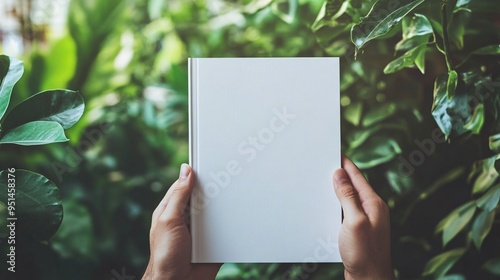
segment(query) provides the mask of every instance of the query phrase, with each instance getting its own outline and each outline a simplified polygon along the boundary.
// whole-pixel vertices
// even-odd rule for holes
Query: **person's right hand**
[[[389,210],[385,202],[377,195],[358,168],[345,156],[341,159],[343,168],[336,170],[333,175],[334,186],[335,192],[341,203],[344,213],[344,218],[339,237],[339,245],[340,253],[345,269],[345,279],[379,279],[387,280],[394,279],[394,274],[391,263],[390,244],[390,233]]]

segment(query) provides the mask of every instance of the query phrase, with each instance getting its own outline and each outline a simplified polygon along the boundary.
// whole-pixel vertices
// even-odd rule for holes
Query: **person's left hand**
[[[192,169],[186,164],[182,164],[180,174],[178,180],[173,184],[155,210],[152,216],[152,223],[150,233],[150,258],[143,280],[162,279],[214,279],[219,269],[222,264],[191,264],[191,236],[187,226],[183,218],[183,214],[190,197],[193,187],[192,183],[193,179]]]

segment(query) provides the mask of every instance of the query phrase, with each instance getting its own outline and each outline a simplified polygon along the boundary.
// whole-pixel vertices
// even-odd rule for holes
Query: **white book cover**
[[[190,204],[190,226],[192,238],[192,263],[229,263],[304,262],[313,263],[341,261],[338,249],[338,235],[341,224],[341,206],[333,191],[332,172],[340,166],[341,155],[340,146],[339,64],[338,58],[191,58],[189,64],[190,108],[189,112],[190,138],[190,163],[195,175],[195,185]]]

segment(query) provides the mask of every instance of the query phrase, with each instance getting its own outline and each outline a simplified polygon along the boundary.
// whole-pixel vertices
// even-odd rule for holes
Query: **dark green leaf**
[[[22,125],[11,130],[4,135],[0,140],[0,144],[13,144],[26,146],[37,145],[41,145],[59,142],[65,142],[69,140],[65,137],[63,128],[60,124],[56,122],[46,121],[35,121]]]
[[[482,211],[476,218],[473,224],[472,231],[472,238],[473,242],[478,250],[480,250],[483,242],[486,237],[490,231],[494,220],[495,215],[495,211]]]
[[[449,37],[450,41],[454,43],[459,50],[463,49],[464,45],[464,37],[466,28],[465,28],[468,23],[471,12],[467,9],[460,9],[455,12],[448,26],[449,32]]]
[[[471,131],[474,134],[479,134],[483,126],[485,119],[484,105],[482,104],[478,104],[474,111],[474,113],[472,117],[468,123],[464,125],[464,129]]]
[[[3,124],[4,131],[7,131],[24,124],[35,121],[53,121],[58,123],[65,129],[67,129],[74,125],[82,116],[84,109],[84,102],[80,94],[74,91],[66,90],[53,90],[51,91],[47,91],[36,94],[19,104],[7,115]]]
[[[380,0],[376,2],[367,16],[363,18],[360,24],[354,26],[351,31],[351,40],[359,51],[367,42],[387,34],[409,13],[418,6],[424,2],[424,0],[402,0],[395,3],[389,0]]]
[[[500,134],[496,134],[489,137],[489,146],[490,150],[496,153],[500,153]]]
[[[447,275],[437,278],[437,280],[466,280],[466,279],[463,275],[459,274],[455,274],[451,275]]]
[[[372,137],[361,146],[356,149],[348,151],[348,156],[357,164],[359,168],[364,169],[372,168],[383,163],[388,162],[393,159],[402,152],[400,147],[396,140],[388,138],[384,136],[377,135]]]
[[[24,71],[24,67],[22,61],[3,55],[0,55],[0,118],[1,120],[6,111],[9,104],[12,91],[13,87],[22,76]]]
[[[439,223],[436,229],[436,233],[437,232],[443,231],[442,241],[444,246],[455,237],[471,220],[474,214],[476,209],[476,205],[475,201],[471,201],[461,206],[454,210]]]
[[[344,118],[349,122],[356,126],[360,124],[363,108],[363,103],[359,102],[358,102],[351,104],[345,108],[344,113]]]
[[[479,176],[476,179],[473,185],[473,194],[481,193],[485,191],[493,185],[496,181],[499,176],[499,174],[495,168],[495,164],[496,156],[494,156],[487,159],[480,161],[476,164],[480,170]]]
[[[495,258],[487,261],[482,267],[482,269],[486,270],[491,273],[496,275],[500,275],[500,258]]]
[[[500,183],[492,188],[477,200],[476,203],[478,207],[485,210],[486,211],[493,211],[498,204],[500,200]]]
[[[15,191],[16,203],[15,215],[18,219],[19,230],[23,229],[24,233],[31,235],[40,240],[46,240],[53,236],[61,224],[63,213],[60,194],[58,189],[55,184],[43,176],[39,174],[24,170],[16,170],[14,174],[16,183]],[[6,204],[7,198],[7,183],[8,171],[0,171],[0,200]]]
[[[444,276],[462,256],[466,250],[465,248],[458,248],[443,253],[436,256],[429,260],[425,266],[423,274],[424,276],[428,276],[433,275],[435,278]]]
[[[458,82],[458,75],[456,71],[453,70],[448,73],[447,88],[447,93],[448,99],[452,99],[455,95],[456,90]]]
[[[447,98],[448,75],[441,75],[436,78],[434,93],[434,100],[432,110],[432,114],[436,122],[447,138],[453,134],[460,135],[466,132],[464,125],[470,121],[471,115],[468,101],[469,101],[468,97],[464,89],[459,86],[456,90],[455,96],[451,99]],[[453,79],[451,79],[451,86],[453,85]]]
[[[479,49],[473,52],[472,53],[472,54],[479,55],[500,55],[500,45],[490,45],[492,46],[487,46]]]
[[[420,61],[418,63],[422,68],[423,64],[422,59],[425,59],[425,53],[427,46],[425,43],[407,52],[402,56],[391,62],[385,67],[384,72],[386,74],[390,74],[400,70],[404,68],[410,67],[417,63],[416,58],[419,58]]]

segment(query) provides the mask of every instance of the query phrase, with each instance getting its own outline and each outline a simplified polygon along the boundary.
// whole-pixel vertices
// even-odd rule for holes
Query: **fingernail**
[[[346,181],[348,180],[346,172],[345,173],[344,169],[339,169],[335,171],[334,176],[334,180],[338,183],[342,183],[340,182]]]
[[[189,176],[190,170],[189,166],[186,164],[182,164],[181,166],[180,173],[179,177],[182,178],[187,178]]]

